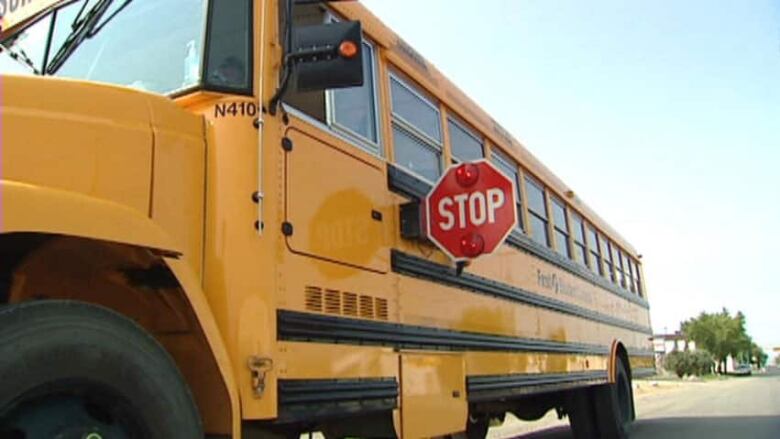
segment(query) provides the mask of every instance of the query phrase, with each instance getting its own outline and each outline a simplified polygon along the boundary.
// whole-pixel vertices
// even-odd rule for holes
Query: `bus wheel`
[[[203,437],[199,415],[186,384],[169,355],[153,338],[132,321],[108,309],[83,303],[66,301],[35,301],[0,308],[0,392],[0,437],[19,438],[186,438]]]
[[[473,418],[469,413],[465,434],[467,439],[484,439],[487,435],[488,430],[490,425],[490,416],[478,416]]]
[[[565,402],[565,408],[568,415],[573,437],[576,439],[589,439],[599,437],[596,427],[596,419],[591,397],[591,389],[587,387],[571,391],[567,396]]]
[[[616,383],[600,386],[594,389],[594,399],[596,416],[599,430],[603,439],[622,439],[627,437],[627,433],[631,422],[634,418],[631,385],[625,366],[620,358],[616,358]]]

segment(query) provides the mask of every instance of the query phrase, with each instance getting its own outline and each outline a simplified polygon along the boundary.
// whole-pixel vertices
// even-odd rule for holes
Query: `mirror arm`
[[[276,91],[269,101],[268,109],[270,116],[275,116],[278,106],[288,87],[291,75],[292,65],[289,52],[292,46],[293,9],[297,0],[287,0],[285,6],[285,21],[284,26],[285,38],[285,42],[282,55],[282,79],[280,84]]]

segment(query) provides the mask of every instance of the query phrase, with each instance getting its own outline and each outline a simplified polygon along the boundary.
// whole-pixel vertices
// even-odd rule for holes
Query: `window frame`
[[[392,71],[388,71],[388,89],[390,125],[391,133],[395,129],[400,129],[409,135],[423,147],[430,149],[438,156],[439,172],[439,178],[444,172],[444,146],[443,131],[441,126],[442,112],[440,108],[432,103],[429,98],[423,95],[410,85],[398,74]],[[392,81],[395,81],[401,86],[418,97],[421,101],[435,110],[438,115],[437,121],[441,138],[438,142],[408,121],[395,111],[393,106],[392,89]],[[436,181],[431,181],[426,177],[416,172],[397,162],[397,156],[394,151],[396,146],[393,141],[393,163],[397,165],[406,172],[411,174],[418,178],[435,185]]]

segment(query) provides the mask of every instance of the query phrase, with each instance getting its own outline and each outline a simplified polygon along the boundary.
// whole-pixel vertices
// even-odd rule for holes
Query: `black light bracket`
[[[356,1],[354,0],[285,0],[285,18],[283,26],[284,38],[281,79],[279,86],[269,102],[268,111],[270,115],[275,116],[280,103],[289,86],[289,82],[292,75],[292,71],[295,64],[303,62],[313,62],[332,59],[338,55],[336,47],[331,45],[310,47],[304,50],[299,50],[293,53],[292,51],[293,35],[293,14],[295,5],[303,5],[349,1]]]

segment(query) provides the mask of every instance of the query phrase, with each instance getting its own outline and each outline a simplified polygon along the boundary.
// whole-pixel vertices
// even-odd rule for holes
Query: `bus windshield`
[[[78,0],[51,12],[4,40],[0,49],[0,73],[51,75],[117,84],[163,94],[169,93],[195,86],[200,82],[206,14],[206,0]]]

